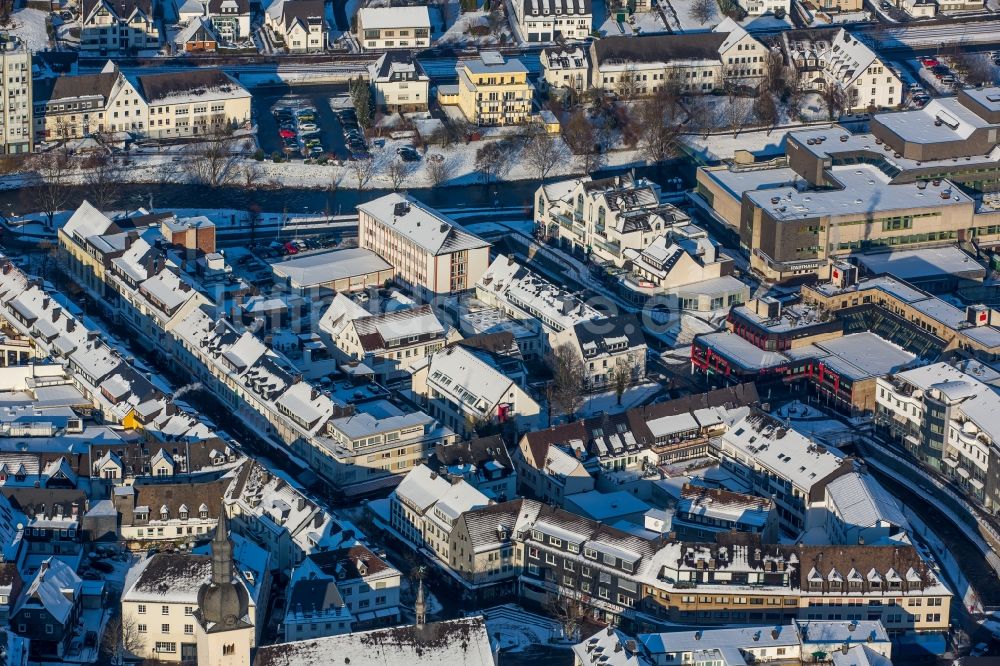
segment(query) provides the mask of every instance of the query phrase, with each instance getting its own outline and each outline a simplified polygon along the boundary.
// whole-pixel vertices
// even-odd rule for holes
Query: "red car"
[[[929,68],[934,67],[939,65],[941,63],[937,59],[933,58],[925,58],[921,60],[921,64],[925,67]]]
[[[286,252],[291,255],[297,254],[299,252],[299,248],[291,242],[286,242],[284,245]]]
[[[294,138],[296,135],[294,131],[285,129],[279,130],[279,136],[283,139]]]

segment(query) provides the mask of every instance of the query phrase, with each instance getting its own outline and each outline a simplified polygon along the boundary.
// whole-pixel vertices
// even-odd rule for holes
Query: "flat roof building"
[[[283,280],[292,288],[301,293],[307,292],[318,293],[322,296],[342,292],[347,293],[361,290],[374,286],[381,286],[394,276],[394,267],[373,251],[362,248],[349,248],[299,256],[272,265],[272,270],[277,278]]]

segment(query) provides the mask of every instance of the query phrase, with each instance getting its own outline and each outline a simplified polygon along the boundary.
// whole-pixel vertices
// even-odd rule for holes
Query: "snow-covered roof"
[[[397,7],[366,7],[359,9],[357,13],[359,29],[386,29],[415,28],[419,27],[430,28],[430,19],[428,6],[399,6]]]
[[[489,243],[457,226],[448,218],[441,213],[410,196],[393,193],[356,206],[358,210],[374,218],[387,228],[409,240],[432,255],[437,255],[478,248],[488,247]]]
[[[254,659],[255,666],[324,666],[334,663],[379,664],[383,666],[456,666],[495,666],[491,643],[484,620],[481,616],[425,624],[421,627],[407,625],[260,647]]]
[[[868,527],[881,523],[886,523],[904,528],[908,527],[908,522],[896,499],[890,494],[870,475],[852,472],[840,477],[829,483],[826,489],[828,499],[841,519],[848,525],[863,527]]]
[[[378,255],[370,250],[362,248],[350,248],[306,255],[271,265],[276,275],[290,280],[300,288],[312,287],[348,278],[376,273],[392,269],[392,266]]]
[[[788,480],[791,484],[808,492],[814,484],[822,481],[842,467],[845,461],[841,455],[828,448],[817,445],[805,436],[762,413],[752,413],[732,425],[720,438],[724,446],[731,447],[743,457],[756,463],[780,477]]]
[[[451,485],[448,481],[433,471],[425,465],[416,466],[407,474],[394,491],[395,495],[418,510],[425,512],[440,498],[448,491]]]
[[[330,305],[324,313],[319,322],[319,328],[328,333],[335,340],[351,321],[360,318],[370,316],[370,313],[343,293],[336,293]]]
[[[73,569],[61,559],[52,556],[43,562],[36,575],[16,606],[15,613],[24,607],[40,606],[49,612],[55,620],[63,625],[68,621],[75,605],[79,600],[83,582]]]
[[[298,382],[290,387],[279,396],[275,403],[279,409],[296,416],[300,421],[314,426],[323,423],[333,415],[335,405],[330,398],[306,382]]]
[[[460,345],[451,345],[434,353],[430,358],[429,367],[427,371],[427,382],[438,392],[457,405],[462,405],[483,415],[494,414],[496,406],[507,401],[515,387],[513,380],[500,372],[468,349]]]

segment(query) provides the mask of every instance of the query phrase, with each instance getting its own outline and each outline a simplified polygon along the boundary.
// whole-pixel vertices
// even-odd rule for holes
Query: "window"
[[[185,624],[184,627],[184,634],[189,635],[193,634],[194,633],[194,629],[193,624]]]
[[[147,625],[145,624],[141,624],[141,623],[137,625],[138,634],[139,633],[147,633]]]
[[[193,607],[191,606],[185,606],[184,609],[184,615],[187,616],[192,616],[193,614]]]
[[[235,654],[235,644],[227,644],[223,646],[223,655],[231,655]]]
[[[137,610],[139,615],[140,614],[145,614],[146,612],[146,605],[144,604],[139,604]]]
[[[170,606],[166,605],[162,605],[161,608],[161,615],[169,615]]]
[[[161,624],[161,633],[170,633],[170,625],[165,623],[166,624]]]
[[[597,558],[597,551],[591,548],[585,548],[584,552],[584,556],[589,559],[596,560]]]
[[[155,652],[168,653],[176,653],[176,642],[163,642],[157,641],[155,644]]]

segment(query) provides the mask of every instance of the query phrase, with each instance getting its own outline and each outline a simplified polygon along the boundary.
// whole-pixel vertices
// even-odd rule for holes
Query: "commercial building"
[[[373,251],[395,268],[395,279],[422,294],[428,296],[461,292],[471,289],[485,272],[489,261],[489,243],[456,225],[444,215],[409,196],[393,193],[359,205],[359,244],[361,248]]]
[[[925,465],[949,477],[971,497],[992,511],[1000,505],[1000,457],[997,450],[1000,434],[996,415],[1000,409],[1000,396],[996,389],[944,362],[886,376],[878,381],[876,424],[887,436],[903,445],[911,455]]]
[[[506,60],[500,53],[493,51],[482,51],[477,59],[460,61],[457,67],[459,80],[457,86],[438,86],[438,101],[443,105],[456,104],[470,123],[487,126],[519,124],[527,122],[531,116],[534,88],[528,78],[528,69],[517,59]]]
[[[375,105],[391,113],[402,112],[424,111],[428,108],[429,98],[429,77],[420,63],[413,54],[389,51],[383,54],[368,67],[369,77],[371,83]]]
[[[768,48],[730,19],[726,19],[709,33],[691,33],[620,36],[596,40],[590,45],[591,86],[610,92],[648,95],[673,86],[686,93],[709,93],[723,88],[728,82],[754,88],[767,73]]]
[[[307,295],[320,300],[330,299],[336,294],[347,294],[373,287],[380,288],[395,275],[393,267],[372,250],[361,248],[349,248],[308,254],[276,263],[271,266],[276,278],[300,295]]]
[[[817,91],[838,85],[843,94],[847,111],[896,107],[903,102],[903,83],[899,77],[874,51],[843,28],[782,31],[781,37],[783,50],[790,66],[796,71],[800,88],[804,90]]]
[[[427,6],[412,6],[408,7],[365,7],[358,9],[356,35],[363,50],[407,49],[420,49],[430,46],[430,16]]]
[[[250,121],[250,93],[232,77],[217,69],[197,69],[186,72],[146,75],[137,77],[138,89],[148,108],[146,131],[140,134],[153,138],[166,138],[221,135]]]
[[[0,91],[5,101],[3,112],[0,116],[0,153],[11,154],[32,152],[34,143],[33,118],[34,109],[32,77],[32,55],[25,43],[16,37],[4,36],[0,42],[0,66],[4,73]]]
[[[517,26],[524,41],[531,42],[541,42],[573,40],[584,40],[591,36],[593,17],[591,0],[517,0],[513,5]]]

